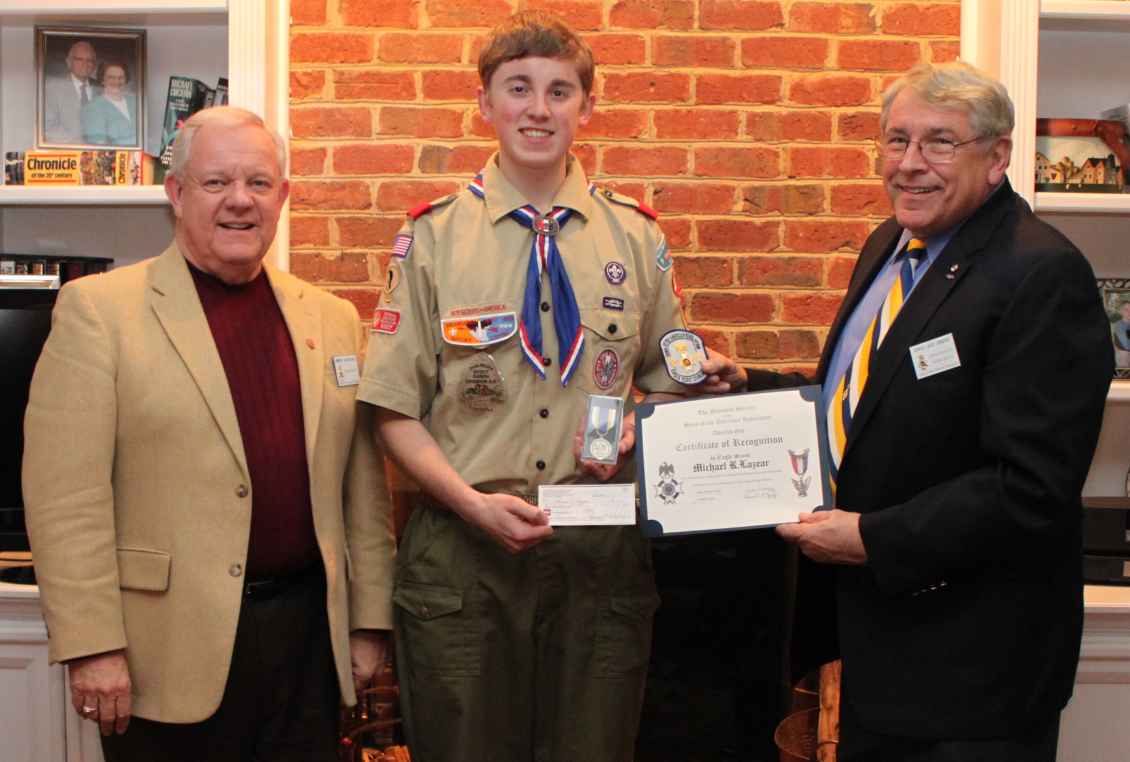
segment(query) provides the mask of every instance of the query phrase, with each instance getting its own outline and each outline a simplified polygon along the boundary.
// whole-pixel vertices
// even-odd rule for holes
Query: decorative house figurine
[[[1035,186],[1038,191],[1105,193],[1121,193],[1125,191],[1127,171],[1130,167],[1130,146],[1127,142],[1126,127],[1120,121],[1075,119],[1039,119],[1037,123],[1037,149],[1035,165]]]

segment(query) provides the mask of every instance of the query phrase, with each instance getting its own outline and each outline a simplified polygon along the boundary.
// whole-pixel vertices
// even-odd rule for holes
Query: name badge
[[[961,366],[953,335],[950,333],[910,347],[909,352],[914,371],[919,381],[932,376]]]
[[[337,386],[341,388],[358,385],[360,380],[359,364],[356,355],[341,355],[332,357],[332,363],[335,375]]]

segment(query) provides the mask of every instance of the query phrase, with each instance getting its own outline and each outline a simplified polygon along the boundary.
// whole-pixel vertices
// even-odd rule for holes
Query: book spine
[[[188,77],[172,76],[169,80],[169,84],[162,130],[162,140],[159,161],[162,175],[171,165],[172,155],[172,145],[177,133],[185,121],[194,113],[204,107],[209,89],[204,83]]]
[[[24,157],[22,152],[8,152],[5,154],[4,175],[4,183],[7,185],[22,185],[24,173]]]
[[[93,150],[89,151],[29,151],[24,154],[22,167],[24,184],[31,186],[122,185],[136,185],[143,181],[143,167],[144,159],[140,151],[110,150]]]

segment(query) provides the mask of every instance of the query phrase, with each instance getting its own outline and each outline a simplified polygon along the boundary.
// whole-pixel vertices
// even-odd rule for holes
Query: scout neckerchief
[[[509,217],[534,233],[527,270],[527,277],[519,328],[520,341],[526,359],[542,380],[546,377],[545,368],[546,361],[542,352],[542,335],[539,311],[542,273],[548,273],[554,308],[554,325],[559,345],[561,385],[566,387],[583,352],[584,336],[577,302],[556,242],[556,236],[572,216],[574,210],[564,207],[556,207],[548,214],[542,215],[530,204],[509,212]],[[478,197],[485,200],[485,192],[481,173],[469,185],[469,189]],[[595,186],[590,183],[589,193],[594,192]]]

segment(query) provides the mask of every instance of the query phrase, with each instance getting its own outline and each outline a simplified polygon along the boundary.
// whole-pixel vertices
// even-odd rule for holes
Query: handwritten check
[[[626,484],[576,485],[539,485],[538,498],[539,507],[548,512],[551,526],[611,526],[636,524],[635,486],[630,483]]]

